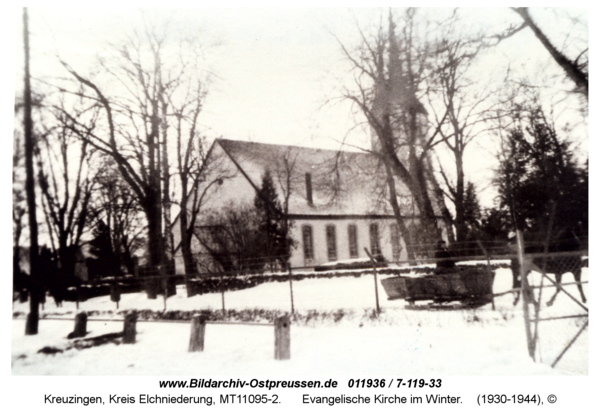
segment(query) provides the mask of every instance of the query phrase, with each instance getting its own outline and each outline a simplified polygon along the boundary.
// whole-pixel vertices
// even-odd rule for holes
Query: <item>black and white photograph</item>
[[[595,299],[589,287],[589,8],[585,7],[405,7],[400,5],[321,7],[204,7],[200,4],[123,7],[112,4],[41,5],[10,8],[9,77],[7,127],[12,127],[12,314],[10,326],[10,376],[20,381],[22,377],[175,377],[198,383],[217,378],[340,378],[349,395],[368,381],[408,393],[450,376],[551,377],[590,378],[589,306]],[[561,399],[559,388],[520,392],[534,403],[550,405],[550,391]],[[298,404],[328,405],[323,391],[298,391]],[[49,408],[70,392],[40,399],[39,404]],[[155,380],[150,394],[181,395],[182,389],[159,390]],[[114,401],[107,393],[100,400],[107,410]],[[197,396],[202,406],[214,404]]]

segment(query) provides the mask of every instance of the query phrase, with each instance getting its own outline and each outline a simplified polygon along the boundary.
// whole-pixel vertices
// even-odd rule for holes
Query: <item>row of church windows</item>
[[[334,261],[338,259],[337,238],[335,225],[326,225],[326,239],[327,257],[329,261]],[[314,260],[313,228],[309,225],[302,225],[302,231],[303,251],[305,260]],[[350,258],[359,258],[358,237],[358,232],[357,225],[353,224],[349,224],[347,228],[349,255]],[[373,256],[378,256],[382,254],[380,242],[380,235],[378,223],[373,223],[369,225],[369,231],[370,251]],[[396,224],[391,224],[391,241],[393,256],[393,260],[396,261],[400,259],[400,253],[401,249],[399,232]]]

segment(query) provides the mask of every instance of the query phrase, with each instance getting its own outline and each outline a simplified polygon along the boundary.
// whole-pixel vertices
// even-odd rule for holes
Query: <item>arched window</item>
[[[359,254],[358,251],[358,243],[357,226],[354,224],[350,224],[349,223],[348,228],[349,253],[351,259],[352,258],[357,258]]]
[[[391,224],[390,228],[391,236],[391,241],[393,261],[399,261],[402,249],[400,242],[400,236],[399,229],[397,224]]]
[[[336,229],[334,225],[326,225],[326,234],[327,252],[328,260],[331,261],[337,260],[337,256],[336,233]]]
[[[371,249],[371,253],[373,256],[377,256],[382,254],[380,245],[379,232],[378,224],[376,223],[372,223],[369,227],[370,245]]]
[[[314,260],[313,235],[312,228],[310,225],[303,225],[302,228],[302,236],[304,256],[304,260]]]

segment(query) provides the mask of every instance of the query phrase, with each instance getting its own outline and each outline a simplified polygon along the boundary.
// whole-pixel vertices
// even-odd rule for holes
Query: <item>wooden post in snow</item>
[[[535,344],[533,340],[530,323],[531,322],[529,312],[529,301],[532,297],[527,278],[528,269],[525,269],[524,244],[523,233],[519,230],[517,230],[518,256],[520,266],[521,284],[521,296],[523,304],[527,344],[529,355],[535,362]]]
[[[378,295],[378,282],[376,266],[376,262],[375,260],[367,248],[364,248],[364,249],[371,261],[373,266],[374,276],[375,289],[376,305],[377,313],[379,314],[380,313],[380,309]]]
[[[145,277],[144,275],[145,285],[145,289],[147,294],[147,298],[150,299],[157,299],[158,295],[157,293],[157,289],[158,289],[156,281],[156,277],[151,275],[146,275]]]
[[[110,295],[111,301],[116,302],[116,308],[119,309],[120,294],[119,287],[117,283],[111,285],[110,291]]]
[[[200,315],[195,315],[192,317],[191,328],[191,332],[189,345],[188,352],[202,352],[204,349],[204,345],[205,331],[206,323],[205,318]]]
[[[136,341],[136,330],[137,314],[132,313],[126,315],[124,321],[124,327],[123,334],[124,332],[123,343],[126,344],[134,344]]]
[[[289,316],[285,315],[275,319],[274,323],[275,331],[275,360],[286,360],[291,358],[290,347],[290,343],[291,339],[290,334],[290,321]]]
[[[76,315],[75,320],[75,324],[73,332],[68,335],[68,338],[75,338],[84,337],[87,332],[87,312],[81,312]]]
[[[487,260],[487,264],[486,268],[488,273],[491,274],[494,272],[491,267],[490,258],[490,257],[482,242],[478,239],[477,238],[477,242],[479,246]],[[496,310],[495,306],[493,290],[491,296],[492,310]]]

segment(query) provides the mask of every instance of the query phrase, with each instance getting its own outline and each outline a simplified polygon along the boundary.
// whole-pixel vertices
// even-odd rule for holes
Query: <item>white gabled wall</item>
[[[252,203],[255,195],[255,190],[245,177],[241,174],[236,166],[227,155],[220,145],[214,145],[210,155],[213,160],[219,160],[220,164],[218,169],[207,176],[205,183],[210,183],[223,176],[227,178],[212,185],[201,208],[197,221],[198,225],[202,223],[202,217],[213,212],[217,212],[229,207],[236,206],[246,203]],[[177,218],[172,228],[175,248],[179,246],[181,240],[181,236],[179,218]],[[175,265],[177,274],[181,274],[185,273],[183,261],[180,247],[175,253]],[[194,253],[202,253],[202,248],[195,238],[192,241],[192,249]]]

